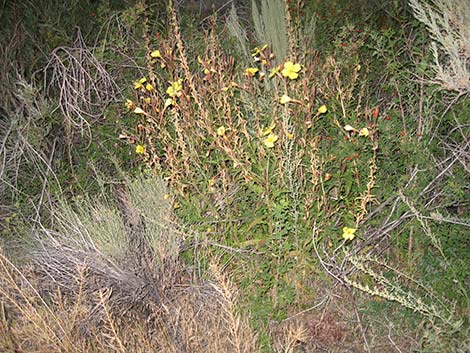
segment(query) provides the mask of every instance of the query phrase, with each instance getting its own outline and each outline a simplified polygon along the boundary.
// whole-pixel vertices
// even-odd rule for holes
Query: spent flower
[[[174,99],[172,98],[167,98],[164,103],[164,108],[168,108],[169,106],[173,106],[175,103]]]
[[[133,112],[136,114],[145,114],[145,112],[142,108],[138,107],[136,107]]]
[[[292,100],[289,96],[284,94],[285,95],[282,95],[279,101],[282,104],[286,104],[292,101]]]

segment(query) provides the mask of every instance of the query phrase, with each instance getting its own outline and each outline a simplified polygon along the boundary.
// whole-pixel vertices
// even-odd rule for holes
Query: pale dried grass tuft
[[[75,206],[61,205],[54,213],[55,230],[40,228],[36,237],[40,245],[34,250],[31,265],[16,265],[0,252],[0,304],[3,309],[3,319],[0,324],[0,330],[5,333],[6,340],[0,340],[0,351],[57,352],[227,352],[246,353],[259,351],[256,338],[246,319],[239,310],[237,290],[215,264],[204,274],[211,281],[204,281],[196,276],[193,267],[182,261],[181,255],[184,236],[171,216],[171,201],[167,196],[168,191],[162,181],[140,179],[118,189],[119,211],[110,204],[87,201]]]

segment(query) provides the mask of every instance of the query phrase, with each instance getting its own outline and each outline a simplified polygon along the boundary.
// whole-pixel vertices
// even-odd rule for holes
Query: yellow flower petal
[[[182,79],[180,79],[178,80],[173,82],[170,84],[172,85],[167,88],[166,92],[170,97],[174,97],[177,96],[182,89]]]
[[[250,67],[250,68],[245,69],[245,75],[249,77],[252,77],[260,70],[257,68]]]
[[[138,89],[142,87],[143,83],[145,83],[147,81],[145,77],[142,78],[138,80],[138,81],[134,83],[134,89]]]
[[[368,137],[370,133],[368,129],[369,128],[363,127],[365,128],[360,129],[359,134],[361,136]]]
[[[136,114],[145,114],[145,111],[139,107],[136,107],[133,112]]]
[[[345,131],[349,132],[354,131],[356,131],[356,129],[350,125],[346,125],[343,127]]]
[[[130,109],[128,110],[132,109],[132,108],[134,104],[131,100],[127,99],[126,100],[125,105],[127,109]]]
[[[298,72],[300,72],[301,68],[301,65],[297,63],[295,64],[290,61],[288,61],[282,66],[284,66],[281,72],[281,74],[285,77],[287,77],[292,80],[297,79],[299,75]]]
[[[325,105],[321,105],[323,106],[319,107],[317,112],[319,113],[317,114],[323,114],[327,112],[327,106]]]
[[[272,133],[271,133],[263,140],[263,144],[268,148],[270,148],[274,147],[274,143],[278,140],[278,136],[276,134]]]
[[[286,104],[292,101],[292,99],[287,95],[283,95],[282,97],[281,95],[280,102],[282,104]]]
[[[145,87],[148,92],[149,90],[149,92],[153,90],[155,88],[149,83],[147,83]]]
[[[355,237],[355,233],[357,229],[356,228],[344,227],[343,226],[342,232],[343,230],[343,234],[342,235],[345,240],[353,240]]]
[[[222,136],[224,136],[226,132],[226,128],[223,126],[219,126],[221,127],[217,128],[217,135]]]
[[[159,50],[155,50],[151,52],[150,56],[154,58],[161,58],[161,54]]]
[[[272,132],[276,126],[277,125],[273,122],[267,129],[263,130],[260,131],[260,135],[262,136],[266,136],[272,133]]]
[[[135,149],[135,152],[138,154],[144,154],[145,152],[145,147],[142,145],[137,145]]]
[[[293,134],[289,132],[287,132],[287,134],[286,134],[288,139],[291,140],[295,139],[294,138],[294,134]]]
[[[151,98],[149,97],[147,97],[144,99],[145,103],[150,104],[151,102]]]

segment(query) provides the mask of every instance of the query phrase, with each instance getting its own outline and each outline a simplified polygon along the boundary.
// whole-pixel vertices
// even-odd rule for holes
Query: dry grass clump
[[[85,202],[76,210],[64,205],[57,210],[54,219],[57,224],[56,230],[42,229],[37,236],[40,245],[35,249],[30,265],[17,266],[2,252],[0,256],[1,275],[0,286],[2,312],[0,350],[7,352],[242,352],[258,352],[255,336],[246,320],[238,311],[236,290],[215,263],[208,272],[206,281],[196,278],[191,268],[180,259],[183,237],[171,219],[171,204],[167,199],[167,194],[162,182],[139,180],[120,190],[120,211],[113,210],[110,206],[92,206],[90,202]]]
[[[58,107],[63,115],[66,126],[72,129],[88,129],[92,123],[103,117],[103,113],[109,103],[117,101],[117,95],[118,89],[114,79],[107,70],[104,63],[97,59],[92,50],[87,47],[79,29],[77,29],[75,41],[70,47],[62,46],[54,48],[44,69],[45,88],[48,95],[57,97]]]

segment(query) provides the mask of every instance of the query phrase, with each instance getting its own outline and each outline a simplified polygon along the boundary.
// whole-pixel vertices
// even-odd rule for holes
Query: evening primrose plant
[[[317,63],[314,55],[295,56],[292,52],[280,65],[274,58],[269,43],[254,48],[250,60],[240,62],[219,46],[220,40],[215,30],[205,33],[204,47],[193,48],[183,43],[175,13],[170,11],[173,37],[153,42],[148,41],[147,71],[132,83],[134,97],[127,97],[124,103],[129,115],[138,118],[132,138],[126,140],[133,148],[137,159],[156,175],[165,179],[175,192],[174,206],[178,214],[196,233],[211,230],[207,235],[213,243],[257,254],[254,258],[232,259],[233,270],[246,291],[273,308],[273,315],[283,316],[288,305],[302,305],[312,294],[303,284],[316,270],[316,258],[313,252],[312,227],[320,230],[315,240],[320,246],[347,249],[361,234],[360,226],[367,214],[367,206],[373,199],[375,167],[374,160],[378,136],[371,121],[367,130],[345,131],[339,120],[337,101],[332,103],[313,86],[318,81],[312,77]],[[238,272],[247,266],[251,271]]]

